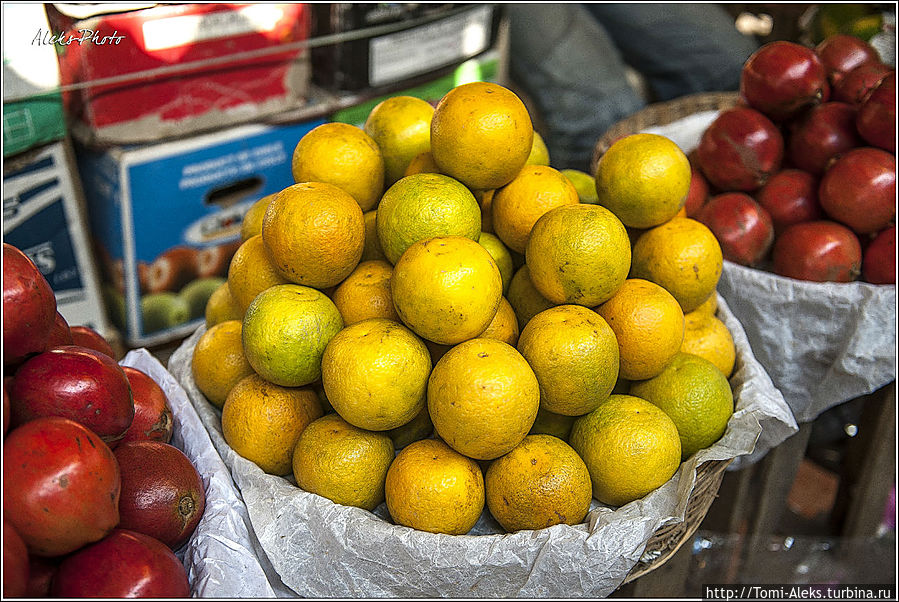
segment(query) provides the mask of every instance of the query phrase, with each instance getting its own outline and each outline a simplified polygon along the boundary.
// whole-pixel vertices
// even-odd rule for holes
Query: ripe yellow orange
[[[243,457],[255,463],[266,473],[283,476],[291,473],[293,452],[300,434],[310,423],[323,415],[321,405],[315,392],[310,388],[291,388],[278,386],[265,380],[255,373],[240,380],[231,390],[222,408],[221,420],[223,437],[230,447]]]
[[[601,502],[613,506],[620,506],[643,497],[668,481],[678,469],[681,459],[681,446],[677,428],[672,420],[660,409],[648,401],[631,395],[613,395],[592,412],[575,420],[569,439],[570,444],[584,460],[590,474],[594,497]]]
[[[315,127],[301,138],[294,150],[292,158],[292,173],[295,183],[318,182],[331,184],[347,192],[364,212],[376,206],[384,189],[384,159],[378,144],[359,127],[339,122],[330,122]]]
[[[427,151],[419,154],[411,160],[403,175],[406,176],[422,173],[442,173],[435,161],[431,152]]]
[[[516,315],[520,329],[523,329],[532,318],[539,313],[556,305],[544,297],[536,288],[531,280],[529,267],[525,263],[515,273],[512,279],[506,296]]]
[[[478,241],[490,254],[496,263],[502,278],[504,295],[508,291],[508,287],[515,272],[515,268],[512,256],[509,251],[498,237],[491,233],[481,232]]]
[[[389,261],[395,264],[406,249],[417,241],[437,236],[463,236],[476,241],[480,235],[481,219],[480,209],[472,193],[458,181],[445,175],[424,173],[405,177],[398,181],[385,192],[377,209],[376,227],[381,247]]]
[[[243,311],[234,298],[226,281],[219,286],[212,294],[207,301],[204,314],[205,318],[206,327],[210,328],[216,324],[228,320],[242,320],[243,315]]]
[[[266,209],[276,194],[271,194],[262,197],[253,203],[244,215],[241,224],[241,241],[246,241],[256,235],[260,235],[262,231],[262,221],[264,217]]]
[[[248,306],[258,294],[269,287],[290,282],[276,267],[271,260],[266,249],[261,235],[256,235],[241,244],[233,256],[229,266],[228,277],[228,286],[234,299],[241,311],[241,319]]]
[[[644,279],[627,279],[613,297],[596,309],[616,334],[619,346],[620,360],[620,376],[628,380],[644,380],[659,374],[680,350],[684,336],[684,320],[683,313],[676,299],[662,287]]]
[[[433,425],[426,405],[424,405],[419,413],[410,421],[405,424],[385,432],[390,437],[394,444],[395,449],[399,450],[416,441],[430,437],[433,432]]]
[[[364,246],[364,221],[361,209],[347,193],[334,185],[318,182],[307,182],[290,186],[281,191],[267,208],[263,223],[262,237],[271,260],[282,276],[294,283],[317,288],[326,288],[336,285],[349,275],[359,262]]]
[[[660,134],[640,133],[627,136],[618,140],[598,159],[595,176],[598,202],[609,209],[627,226],[637,228],[648,228],[659,225],[673,218],[684,205],[691,180],[691,169],[687,157],[675,143]]]
[[[369,318],[387,318],[398,322],[400,319],[394,307],[389,283],[393,272],[393,266],[384,260],[361,261],[354,271],[336,288],[331,296],[333,302],[340,312],[345,325],[348,326]]]
[[[387,472],[385,487],[387,507],[391,517],[395,523],[426,532],[462,535],[470,531],[482,514],[485,503],[484,478],[478,463],[452,449],[445,442],[435,439],[424,439],[412,443],[400,451]]]
[[[708,227],[696,220],[683,217],[676,217],[667,222],[647,230],[640,235],[633,247],[631,277],[645,279],[660,285],[667,290],[677,299],[685,314],[693,311],[714,293],[723,268],[723,256],[718,240]]]
[[[241,342],[242,324],[237,320],[228,320],[215,325],[200,336],[193,350],[191,364],[192,374],[197,387],[214,406],[221,408],[232,388],[244,377],[253,374],[254,370],[245,355]]]
[[[576,204],[559,207],[546,213],[535,224],[528,241],[525,255],[532,283],[544,297],[554,303],[571,303],[593,307],[610,299],[626,279],[631,266],[631,249],[626,230],[614,214],[600,205]]]
[[[367,430],[384,431],[399,427],[411,421],[424,408],[427,383],[432,367],[429,353],[425,345],[415,334],[398,322],[381,318],[371,318],[346,327],[331,339],[324,352],[321,364],[323,388],[332,406],[348,423]]]
[[[496,234],[510,249],[518,253],[524,253],[527,242],[532,229],[539,218],[552,209],[565,205],[575,205],[579,203],[577,192],[569,180],[558,171],[548,166],[536,165],[524,168],[507,184],[494,193],[491,206],[493,227]]]
[[[550,412],[542,407],[538,411],[536,419],[529,432],[530,435],[539,434],[544,434],[551,435],[567,442],[576,416],[567,416]]]
[[[548,149],[541,135],[536,131],[534,131],[532,147],[531,151],[526,161],[526,165],[539,165],[550,166],[550,158]]]
[[[586,464],[570,445],[555,437],[548,435],[528,435],[522,442],[507,454],[493,461],[485,473],[485,490],[487,506],[493,516],[508,533],[526,529],[540,529],[559,524],[573,525],[582,522],[588,511],[593,497],[591,480]]]
[[[363,251],[360,260],[362,262],[373,260],[386,260],[386,256],[381,248],[378,237],[376,224],[377,210],[371,210],[363,213],[364,229],[364,240]]]
[[[383,156],[385,171],[385,186],[390,186],[403,176],[410,162],[419,154],[430,150],[430,124],[434,109],[432,105],[423,99],[405,95],[401,95],[388,98],[378,103],[370,112],[363,126],[363,130],[377,143]]]
[[[481,209],[481,229],[482,233],[489,233],[494,234],[492,214],[492,206],[495,189],[481,191],[473,191]]]
[[[591,175],[585,172],[575,169],[563,169],[559,171],[571,181],[577,191],[580,202],[590,204],[598,204],[598,199],[596,189],[595,178]]]
[[[293,284],[272,286],[258,295],[250,305],[244,317],[242,333],[243,349],[250,364],[257,373],[268,381],[284,386],[297,387],[313,383],[321,377],[321,359],[328,342],[344,327],[341,315],[331,300],[321,292],[315,289]]]
[[[734,408],[732,391],[726,378],[716,366],[704,358],[688,353],[679,353],[661,373],[651,379],[631,384],[631,394],[646,399],[664,411],[676,425],[680,437],[683,459],[687,459],[697,451],[706,448],[722,437]]]
[[[435,431],[450,447],[469,457],[481,460],[493,459],[505,454],[521,442],[532,426],[539,406],[539,385],[532,369],[516,349],[505,343],[491,339],[477,338],[459,344],[447,351],[434,367],[428,383],[427,402]]]
[[[699,312],[712,316],[716,316],[718,305],[717,292],[714,292],[695,309],[688,313]]]
[[[540,386],[540,406],[553,413],[574,416],[589,413],[609,397],[617,379],[619,370],[619,351],[615,334],[602,317],[589,308],[576,305],[560,305],[538,313],[523,329],[519,338],[518,349],[535,373]]]
[[[358,507],[371,511],[385,499],[385,481],[388,469],[393,461],[395,452],[391,439],[387,434],[360,429],[348,423],[337,414],[326,414],[308,425],[299,436],[292,458],[293,473],[298,486],[304,490],[327,498],[338,504]]]
[[[488,251],[474,240],[460,236],[444,236],[417,241],[405,251],[394,267],[391,289],[395,307],[402,321],[418,335],[433,342],[445,345],[455,344],[477,336],[486,329],[496,314],[502,295],[502,282],[500,272]]]
[[[519,336],[519,329],[514,310],[505,297],[502,297],[495,316],[488,327],[478,337],[499,340],[512,346],[516,346]]]
[[[734,369],[736,353],[733,337],[726,325],[719,319],[713,315],[698,310],[685,315],[685,333],[681,351],[702,357],[712,362],[726,377],[730,377]]]
[[[431,152],[441,172],[453,177],[472,189],[485,190],[501,187],[513,179],[525,164],[533,145],[533,126],[525,104],[510,90],[497,84],[486,82],[474,82],[455,87],[442,97],[435,109],[431,123]]]

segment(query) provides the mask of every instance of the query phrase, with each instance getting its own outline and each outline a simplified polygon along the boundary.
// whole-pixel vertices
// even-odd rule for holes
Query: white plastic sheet
[[[827,409],[874,391],[896,379],[896,285],[874,285],[862,282],[842,283],[819,283],[800,281],[725,261],[723,273],[717,289],[744,328],[754,353],[784,396],[798,423],[810,422]],[[668,136],[687,154],[697,146],[704,131],[718,115],[717,110],[694,114],[663,126],[649,128],[645,131]],[[765,450],[760,447],[751,459],[759,459]]]
[[[220,412],[210,405],[196,387],[189,364],[195,344],[204,331],[203,326],[180,346],[169,362],[169,370],[181,383],[241,494],[265,558],[296,595],[308,597],[597,597],[613,593],[640,559],[651,536],[660,526],[681,521],[696,477],[696,466],[705,461],[730,459],[750,453],[758,445],[775,445],[798,429],[782,396],[754,356],[742,328],[720,296],[719,314],[733,334],[737,348],[736,368],[731,380],[737,408],[722,439],[685,462],[670,481],[646,497],[616,509],[594,504],[584,524],[504,534],[487,511],[469,535],[457,536],[427,533],[392,524],[383,504],[373,512],[339,505],[297,488],[292,479],[268,475],[232,450],[222,438]],[[222,581],[232,589],[207,588],[207,595],[244,596],[251,593]]]

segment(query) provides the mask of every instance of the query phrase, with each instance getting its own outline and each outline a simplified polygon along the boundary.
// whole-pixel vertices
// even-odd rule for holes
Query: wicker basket
[[[688,501],[683,521],[664,526],[657,530],[647,543],[640,561],[634,566],[622,583],[626,584],[647,574],[664,564],[692,537],[705,517],[718,492],[725,470],[732,460],[716,460],[705,462],[697,467],[696,480]]]
[[[723,110],[735,107],[740,98],[738,92],[714,92],[689,95],[669,101],[652,104],[613,125],[600,137],[595,146],[591,163],[591,173],[595,173],[596,165],[600,156],[605,153],[615,140],[623,136],[637,133],[648,127],[665,125],[692,114],[704,111]]]
[[[703,462],[697,469],[696,483],[688,501],[684,521],[661,527],[648,542],[641,559],[633,568],[623,583],[628,583],[658,568],[674,555],[682,545],[692,537],[707,513],[718,492],[725,470],[732,460]],[[650,127],[665,125],[698,112],[730,109],[740,100],[737,92],[716,92],[689,95],[674,100],[652,104],[611,126],[599,139],[594,147],[591,168],[594,173],[599,158],[620,137],[636,133]]]

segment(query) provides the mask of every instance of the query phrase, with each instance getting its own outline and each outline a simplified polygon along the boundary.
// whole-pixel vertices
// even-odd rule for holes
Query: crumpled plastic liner
[[[239,489],[263,552],[284,583],[301,597],[603,597],[615,591],[642,556],[647,543],[656,530],[666,524],[683,521],[686,505],[696,478],[696,466],[705,461],[730,459],[750,453],[756,445],[775,445],[798,430],[788,406],[754,356],[742,328],[719,295],[719,315],[733,334],[737,348],[736,369],[730,380],[735,393],[736,409],[721,440],[687,460],[667,483],[644,498],[615,509],[606,507],[594,501],[585,523],[572,526],[564,525],[505,534],[486,510],[471,533],[461,536],[427,533],[391,523],[384,503],[373,512],[341,505],[297,488],[292,479],[269,475],[231,449],[222,436],[220,414],[197,389],[191,373],[191,352],[206,328],[202,326],[178,348],[169,361],[169,370],[185,389],[211,440]],[[243,574],[217,575],[205,595],[250,596]]]
[[[166,394],[174,417],[174,429],[171,444],[182,450],[192,462],[202,477],[206,496],[206,508],[197,528],[189,539],[176,553],[187,569],[193,597],[228,597],[232,596],[270,598],[292,594],[280,581],[256,539],[246,507],[228,469],[213,445],[205,428],[183,388],[158,360],[145,349],[137,349],[128,352],[119,364],[142,370],[160,385]]]
[[[810,422],[827,409],[876,390],[896,379],[896,285],[875,285],[859,281],[848,283],[816,283],[782,277],[762,269],[752,269],[726,260],[717,290],[728,302],[733,313],[743,326],[755,355],[783,394],[798,423]],[[668,136],[687,154],[697,146],[704,131],[718,115],[718,111],[706,111],[691,115],[666,125],[650,128],[644,131]],[[760,445],[748,461],[760,458],[765,451]]]

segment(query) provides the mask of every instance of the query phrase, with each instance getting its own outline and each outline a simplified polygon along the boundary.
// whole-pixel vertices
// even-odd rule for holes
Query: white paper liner
[[[874,391],[896,379],[896,285],[874,285],[859,281],[850,283],[820,283],[801,281],[726,261],[717,290],[728,302],[732,311],[744,328],[754,353],[784,397],[798,422],[810,422],[827,409]],[[718,115],[719,111],[704,111],[688,116],[666,125],[649,128],[643,131],[667,136],[687,154],[697,146],[704,131]],[[759,447],[749,461],[760,458],[766,450]]]
[[[751,453],[756,445],[775,445],[798,429],[783,398],[754,356],[742,328],[719,296],[719,316],[732,332],[737,349],[736,369],[730,380],[735,396],[736,410],[721,441],[691,457],[665,485],[641,499],[614,510],[594,502],[585,524],[504,534],[486,510],[470,535],[458,536],[426,533],[390,523],[383,503],[374,513],[338,504],[295,487],[292,479],[268,475],[232,450],[222,438],[220,414],[197,389],[190,369],[194,345],[206,329],[202,326],[174,352],[168,368],[182,385],[240,491],[263,552],[288,587],[303,597],[601,597],[614,592],[640,558],[652,534],[663,525],[681,521],[696,477],[696,466],[704,461],[729,459]],[[243,597],[250,594],[237,586],[224,594]]]

